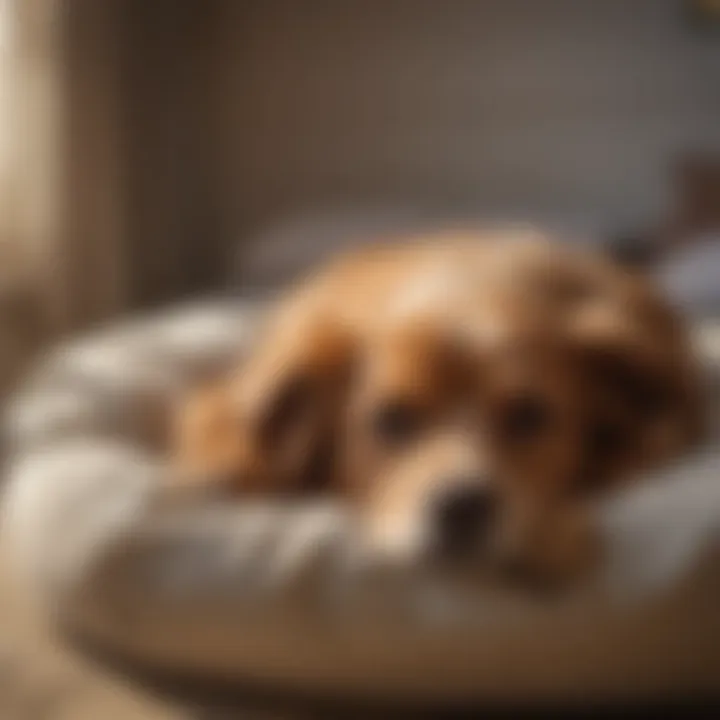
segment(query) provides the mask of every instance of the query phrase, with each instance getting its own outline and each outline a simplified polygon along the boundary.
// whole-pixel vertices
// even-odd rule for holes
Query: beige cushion
[[[713,689],[720,683],[720,626],[716,607],[719,572],[715,553],[720,527],[720,457],[711,449],[599,510],[597,519],[606,540],[605,563],[589,584],[559,604],[537,604],[479,583],[451,581],[418,567],[387,568],[361,550],[342,508],[329,504],[240,503],[233,506],[168,490],[169,471],[158,448],[158,421],[196,375],[228,362],[250,345],[262,309],[220,303],[179,310],[106,331],[60,349],[44,362],[11,407],[8,417],[12,451],[4,505],[4,530],[20,577],[26,581],[41,611],[133,658],[163,668],[332,691],[379,693],[414,699],[625,696]],[[720,355],[720,333],[710,326],[698,329],[698,341],[711,370]]]

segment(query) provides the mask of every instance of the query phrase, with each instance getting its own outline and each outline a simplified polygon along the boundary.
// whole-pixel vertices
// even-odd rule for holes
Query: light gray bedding
[[[326,690],[381,693],[414,699],[624,697],[713,690],[720,687],[720,575],[717,552],[720,529],[720,455],[714,447],[601,508],[597,519],[605,537],[605,563],[589,584],[558,605],[529,602],[476,582],[451,582],[417,567],[387,568],[360,552],[344,510],[331,504],[218,506],[176,490],[160,452],[157,431],[165,412],[194,377],[228,361],[250,345],[261,310],[230,302],[179,309],[108,330],[59,349],[38,369],[7,415],[13,457],[5,489],[3,526],[16,567],[39,611],[136,659],[159,667]],[[697,327],[698,344],[708,365],[708,393],[715,392],[715,368],[720,360],[720,330],[708,323]]]

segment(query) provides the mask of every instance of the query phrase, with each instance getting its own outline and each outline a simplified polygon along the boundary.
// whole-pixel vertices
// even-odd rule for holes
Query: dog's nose
[[[494,516],[497,504],[495,493],[489,483],[479,477],[454,482],[438,495],[433,505],[434,522],[438,543],[442,552],[459,553],[469,550],[486,535]]]

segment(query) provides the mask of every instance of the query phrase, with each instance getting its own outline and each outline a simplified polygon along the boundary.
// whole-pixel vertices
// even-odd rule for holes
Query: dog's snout
[[[496,508],[496,496],[490,484],[480,477],[454,482],[436,498],[433,508],[434,520],[438,541],[443,551],[460,552],[470,550],[486,533],[492,521]]]

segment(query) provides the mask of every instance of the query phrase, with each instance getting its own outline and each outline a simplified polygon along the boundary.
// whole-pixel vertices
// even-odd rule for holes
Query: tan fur
[[[543,573],[573,573],[589,559],[591,546],[578,519],[588,498],[684,451],[698,435],[701,417],[694,363],[682,325],[649,284],[588,251],[571,249],[530,233],[515,237],[442,235],[372,248],[338,259],[287,294],[252,357],[228,378],[190,402],[180,418],[176,449],[178,462],[212,482],[222,480],[239,492],[295,492],[323,487],[347,498],[355,506],[370,539],[379,550],[413,556],[423,554],[431,540],[426,517],[433,498],[460,477],[492,483],[501,507],[491,536],[481,555],[520,558]],[[411,407],[418,428],[410,440],[386,443],[373,428],[374,419],[389,402]],[[528,397],[551,417],[548,427],[530,441],[509,440],[505,428]],[[602,452],[612,434],[620,435],[621,451]]]

